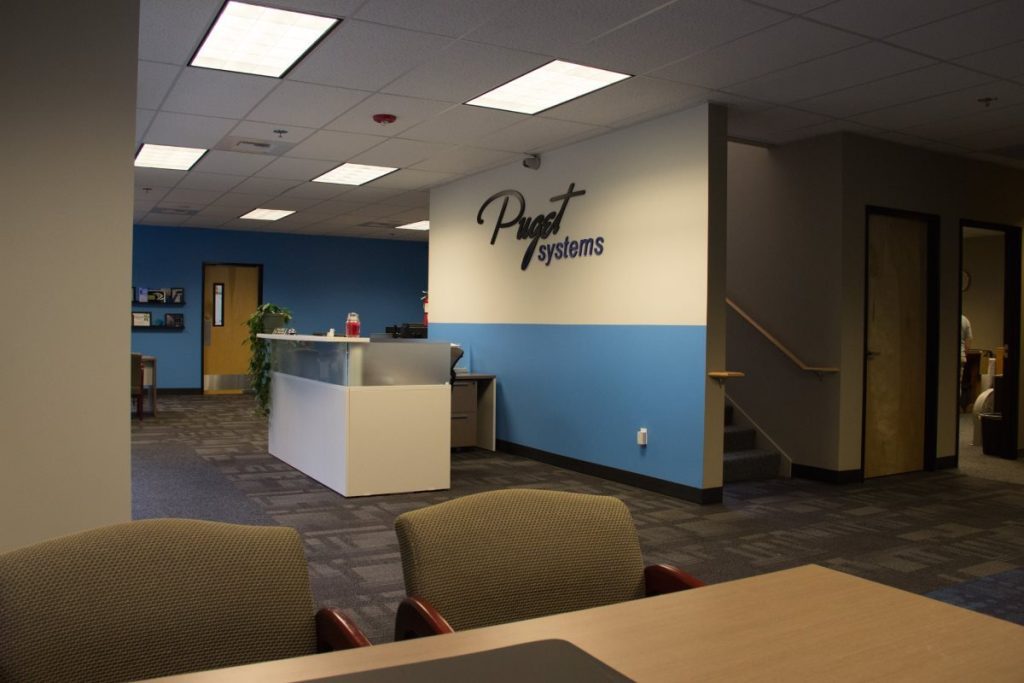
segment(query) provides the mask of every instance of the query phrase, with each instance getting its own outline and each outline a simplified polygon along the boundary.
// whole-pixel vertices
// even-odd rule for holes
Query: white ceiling
[[[429,187],[707,100],[729,107],[729,134],[735,138],[777,145],[842,129],[940,151],[1024,167],[1024,0],[251,0],[266,5],[340,17],[342,22],[282,80],[185,66],[222,6],[222,0],[141,0],[137,141],[212,149],[190,172],[136,169],[135,222],[145,224],[351,236],[422,241],[428,234],[387,227],[427,218]],[[470,107],[461,103],[555,58],[635,74],[634,78],[534,116]],[[362,187],[310,183],[311,179],[345,161],[394,166],[402,169]],[[276,223],[242,220],[237,217],[256,207],[298,211]],[[234,150],[241,139],[274,143],[268,155]],[[398,121],[385,127],[371,121],[373,113],[394,113]]]

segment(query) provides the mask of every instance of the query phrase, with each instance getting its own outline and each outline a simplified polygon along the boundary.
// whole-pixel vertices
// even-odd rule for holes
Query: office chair
[[[342,612],[324,608],[315,615],[305,557],[298,532],[287,527],[259,527],[180,519],[156,519],[119,524],[61,537],[0,555],[0,681],[122,681],[143,679],[369,645],[361,631]]]
[[[131,394],[136,403],[136,415],[141,421],[143,418],[144,394],[144,371],[142,359],[142,354],[131,353]]]
[[[614,497],[541,490],[509,489],[471,495],[400,515],[394,523],[400,547],[407,598],[400,604],[396,618],[395,640],[439,634],[577,610],[702,586],[703,582],[667,564],[644,567],[636,531],[626,505]]]

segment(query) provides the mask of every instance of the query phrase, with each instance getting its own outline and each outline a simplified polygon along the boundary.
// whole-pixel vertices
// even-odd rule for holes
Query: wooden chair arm
[[[440,613],[424,599],[409,596],[400,603],[396,614],[395,641],[451,633],[455,631]]]
[[[671,565],[664,564],[646,566],[644,570],[645,586],[645,592],[648,597],[704,586],[705,582]]]
[[[326,607],[319,610],[315,617],[316,626],[317,652],[326,652],[370,646],[371,644],[359,627],[348,616],[338,609]]]

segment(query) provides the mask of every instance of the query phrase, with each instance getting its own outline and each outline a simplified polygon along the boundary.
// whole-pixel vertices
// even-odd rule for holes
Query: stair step
[[[732,425],[725,426],[723,451],[727,452],[736,451],[747,451],[756,449],[756,431],[751,428]]]
[[[739,451],[727,452],[723,454],[723,479],[725,483],[734,482],[770,479],[777,478],[779,473],[780,457],[777,452],[755,449]]]

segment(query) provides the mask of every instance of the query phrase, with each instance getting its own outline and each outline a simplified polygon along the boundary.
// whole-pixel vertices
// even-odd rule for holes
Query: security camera
[[[541,164],[541,159],[539,155],[534,154],[528,156],[524,159],[522,163],[524,167],[532,170],[536,170],[540,168]]]

